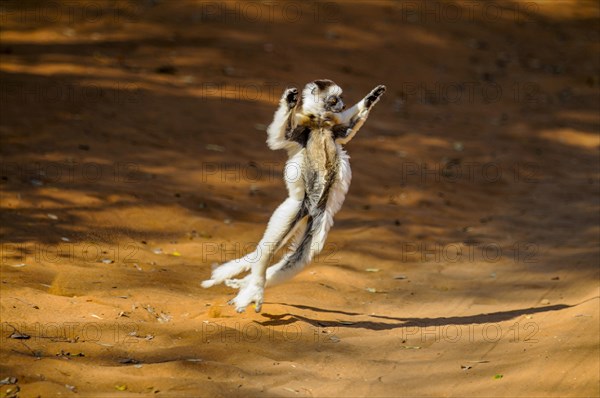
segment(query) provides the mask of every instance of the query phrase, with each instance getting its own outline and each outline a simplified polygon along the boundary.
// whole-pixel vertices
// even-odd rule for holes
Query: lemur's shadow
[[[556,311],[577,306],[587,301],[599,298],[595,297],[574,305],[558,304],[534,308],[519,309],[474,315],[451,317],[425,318],[406,318],[377,315],[371,315],[359,313],[326,309],[302,305],[279,303],[272,303],[323,313],[330,313],[353,316],[358,316],[396,321],[392,323],[376,321],[329,320],[313,319],[306,316],[291,313],[287,313],[275,315],[266,313],[261,314],[269,321],[260,322],[254,321],[263,326],[280,326],[292,324],[298,321],[303,321],[315,327],[360,328],[374,330],[388,330],[405,327],[421,327],[494,323],[506,321],[524,315]]]

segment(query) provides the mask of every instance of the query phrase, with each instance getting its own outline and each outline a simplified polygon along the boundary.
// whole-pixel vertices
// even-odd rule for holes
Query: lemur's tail
[[[332,216],[328,212],[324,211],[312,216],[308,216],[306,224],[303,231],[296,236],[292,245],[292,251],[284,256],[278,263],[268,268],[267,273],[267,286],[272,286],[283,282],[291,278],[303,269],[317,255],[322,251],[330,228],[332,224]]]
[[[256,262],[256,258],[251,257],[256,253],[252,253],[241,258],[227,262],[214,269],[212,272],[211,279],[206,280],[201,283],[202,288],[208,288],[221,283],[226,280],[231,278],[241,273],[249,270],[254,262]]]

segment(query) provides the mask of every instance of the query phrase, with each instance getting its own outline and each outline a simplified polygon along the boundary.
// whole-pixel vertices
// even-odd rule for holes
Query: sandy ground
[[[2,214],[0,394],[10,397],[119,396],[495,396],[599,396],[599,126],[599,9],[597,1],[475,2],[232,2],[148,1],[129,2],[1,2],[1,92]],[[200,289],[213,264],[251,252],[274,209],[286,196],[281,173],[286,154],[267,150],[265,128],[286,85],[300,86],[316,78],[332,78],[344,88],[346,101],[356,101],[376,85],[384,82],[389,90],[357,137],[347,147],[353,167],[354,181],[322,255],[291,282],[267,290],[263,312],[238,314],[226,304],[235,292],[225,287]]]

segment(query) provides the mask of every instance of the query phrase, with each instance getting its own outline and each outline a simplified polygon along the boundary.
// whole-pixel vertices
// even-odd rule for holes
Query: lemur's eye
[[[331,98],[329,102],[333,105],[337,104],[338,100],[336,97],[332,97],[334,98]]]

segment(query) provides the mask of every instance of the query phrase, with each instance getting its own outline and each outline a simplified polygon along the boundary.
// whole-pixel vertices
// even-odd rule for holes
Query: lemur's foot
[[[213,286],[224,282],[230,278],[249,269],[248,265],[244,261],[238,260],[234,260],[223,264],[213,270],[211,275],[211,279],[206,280],[201,283],[202,288],[208,288]]]
[[[238,294],[234,299],[230,300],[228,304],[235,305],[237,313],[244,312],[247,306],[254,302],[255,304],[255,310],[258,314],[261,310],[264,294],[264,279],[253,277],[249,275],[242,279],[229,279],[225,281],[226,285],[233,288],[237,288],[240,290]]]
[[[295,107],[298,102],[298,89],[296,88],[290,88],[286,89],[283,95],[283,99],[285,100],[287,104],[290,109],[294,107]]]
[[[365,98],[365,107],[370,108],[379,101],[380,98],[386,90],[386,86],[382,85],[379,85],[370,92]]]

